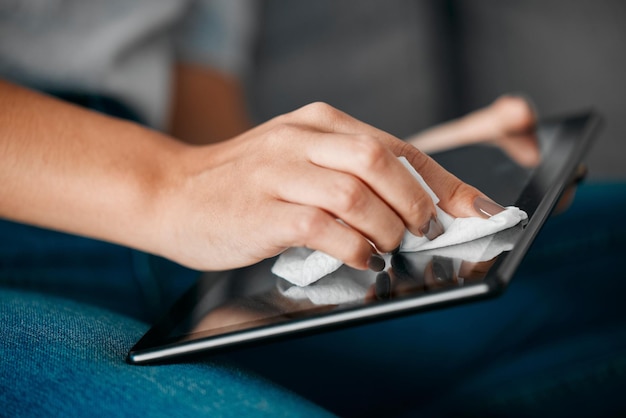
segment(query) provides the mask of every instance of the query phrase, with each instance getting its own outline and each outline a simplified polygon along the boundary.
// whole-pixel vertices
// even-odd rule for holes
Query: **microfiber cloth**
[[[438,207],[439,199],[423,179],[404,157],[398,158],[418,181],[431,198],[436,207],[437,216],[444,228],[444,233],[431,241],[424,237],[419,237],[412,234],[407,230],[404,235],[400,250],[402,252],[413,252],[430,250],[470,242],[496,233],[512,227],[527,219],[527,214],[518,208],[512,206],[508,207],[503,211],[487,219],[480,217],[455,218]],[[279,256],[272,268],[272,273],[298,286],[307,286],[332,273],[341,267],[341,261],[320,251],[316,251],[300,247],[288,249]]]

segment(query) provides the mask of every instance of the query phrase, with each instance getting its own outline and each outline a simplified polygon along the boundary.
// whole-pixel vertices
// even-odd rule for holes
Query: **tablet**
[[[385,255],[386,269],[380,273],[356,270],[345,266],[315,283],[304,287],[295,286],[270,272],[275,259],[269,259],[252,266],[227,272],[205,274],[177,301],[166,315],[152,327],[130,351],[127,357],[128,362],[137,364],[171,360],[190,355],[209,355],[214,352],[301,334],[315,332],[398,316],[496,296],[505,290],[531,243],[574,175],[592,141],[600,119],[594,112],[583,112],[574,115],[544,120],[538,126],[535,136],[540,155],[540,163],[532,167],[520,165],[499,147],[488,145],[472,145],[432,155],[441,164],[464,181],[477,187],[501,204],[518,206],[528,214],[528,220],[502,232],[469,243],[427,251]]]

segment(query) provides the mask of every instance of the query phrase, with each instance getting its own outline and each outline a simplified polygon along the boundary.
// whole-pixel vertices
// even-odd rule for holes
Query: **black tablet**
[[[304,333],[316,332],[436,308],[498,295],[505,289],[536,235],[574,175],[588,148],[599,124],[599,117],[591,111],[570,116],[545,120],[538,125],[536,139],[540,154],[540,163],[533,167],[522,166],[498,147],[489,145],[472,145],[444,152],[432,156],[441,164],[464,181],[477,187],[501,204],[518,206],[528,214],[528,220],[500,233],[470,243],[423,252],[386,255],[386,270],[379,273],[355,270],[345,266],[307,287],[295,286],[271,273],[274,258],[249,267],[217,274],[206,274],[176,302],[169,312],[130,350],[127,359],[130,363],[146,363],[173,359],[192,354],[208,355],[212,352]]]

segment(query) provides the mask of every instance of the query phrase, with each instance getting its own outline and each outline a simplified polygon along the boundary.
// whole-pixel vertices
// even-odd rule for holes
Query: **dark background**
[[[263,8],[255,65],[249,91],[252,112],[258,122],[316,100],[325,101],[357,117],[402,137],[488,104],[503,93],[522,93],[532,98],[542,116],[549,116],[592,107],[602,113],[606,120],[601,136],[588,158],[591,179],[626,179],[626,131],[626,2],[619,0],[535,0],[513,1],[491,0],[265,0]]]

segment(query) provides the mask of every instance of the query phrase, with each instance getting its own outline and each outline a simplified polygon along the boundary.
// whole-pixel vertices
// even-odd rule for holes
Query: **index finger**
[[[487,218],[503,211],[503,207],[496,203],[476,188],[462,181],[441,166],[430,157],[411,145],[405,143],[400,152],[411,164],[440,199],[438,206],[446,212],[456,217],[473,217],[478,216]]]
[[[400,217],[405,225],[413,234],[433,239],[443,232],[443,228],[436,218],[436,210],[433,201],[417,180],[403,165],[394,154],[377,139],[366,135],[349,135],[348,134],[320,134],[310,141],[306,149],[308,157],[313,164],[354,175],[366,185]]]

